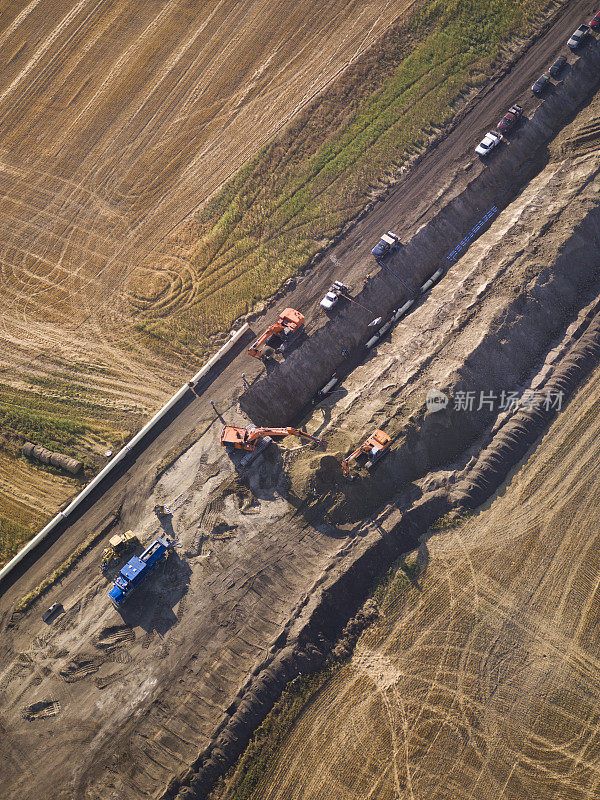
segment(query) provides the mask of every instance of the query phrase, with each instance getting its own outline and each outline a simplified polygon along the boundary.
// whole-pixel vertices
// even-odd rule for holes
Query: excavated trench
[[[600,84],[600,42],[595,41],[569,71],[564,80],[542,104],[514,139],[493,156],[486,168],[430,222],[423,226],[389,262],[388,267],[399,274],[406,285],[417,293],[425,282],[441,265],[445,266],[447,256],[452,249],[449,243],[457,244],[469,235],[474,225],[494,206],[502,208],[547,164],[549,143],[590,97]],[[297,417],[319,388],[343,362],[345,350],[351,351],[365,342],[374,332],[368,325],[374,315],[365,309],[376,309],[383,317],[410,299],[401,283],[393,278],[387,270],[381,270],[355,298],[357,302],[349,304],[324,326],[309,337],[299,348],[240,396],[240,407],[256,425],[286,425]]]
[[[400,419],[399,440],[361,496],[362,519],[382,508],[374,520],[360,524],[339,556],[299,605],[296,613],[229,707],[226,718],[181,784],[173,784],[163,797],[190,800],[207,797],[216,779],[233,764],[290,679],[319,667],[330,653],[340,632],[353,633],[369,620],[364,614],[348,626],[348,618],[360,608],[375,580],[399,556],[419,546],[419,541],[435,521],[448,512],[473,509],[492,495],[557,413],[556,406],[517,407],[498,416],[494,411],[466,414],[450,407],[432,414],[421,408]],[[578,221],[545,264],[541,253],[529,272],[508,263],[499,274],[504,288],[503,302],[486,321],[459,364],[441,387],[451,398],[461,391],[500,391],[507,387],[527,386],[539,393],[562,393],[562,408],[589,373],[600,364],[600,209],[594,192],[600,192],[600,169],[595,165],[582,183],[588,193]],[[448,242],[458,241],[493,203],[503,208],[548,162],[548,143],[599,86],[600,48],[596,45],[575,65],[564,82],[540,108],[518,136],[465,191],[417,233],[391,264],[417,288],[432,274],[448,251]],[[341,349],[359,346],[368,336],[368,313],[352,305],[316,333],[285,361],[243,394],[241,406],[256,423],[282,424],[294,418],[340,362]],[[399,286],[384,271],[359,295],[359,302],[391,311],[406,299]],[[413,487],[412,502],[399,502],[401,487],[420,479]],[[427,487],[427,474],[453,462],[452,468]],[[398,407],[400,386],[391,397]]]
[[[508,389],[525,388],[532,369],[543,358],[554,341],[561,337],[584,303],[600,293],[600,208],[589,213],[563,245],[551,268],[538,264],[538,272],[519,293],[496,314],[482,338],[451,376],[447,384],[441,387],[450,401],[447,408],[431,413],[422,408],[411,415],[410,421],[402,426],[398,432],[399,441],[378,468],[376,480],[370,481],[368,498],[362,497],[360,503],[366,512],[373,511],[390,498],[390,489],[397,489],[452,461],[473,444],[477,451],[482,447],[478,437],[484,436],[498,413],[487,407],[467,413],[464,408],[456,408],[455,398],[491,396],[498,398]],[[544,404],[546,396],[556,399],[561,388],[550,385],[535,390],[543,396],[536,402]]]
[[[289,681],[301,674],[318,669],[331,651],[342,627],[351,640],[369,620],[369,615],[361,612],[347,625],[348,616],[357,611],[378,576],[399,556],[419,546],[419,539],[436,520],[451,511],[472,509],[490,497],[557,413],[556,409],[543,408],[519,409],[503,421],[487,448],[446,486],[427,492],[404,513],[383,515],[376,531],[365,531],[348,545],[354,550],[350,567],[332,563],[327,574],[272,648],[268,657],[247,683],[230,709],[230,716],[194,765],[193,777],[175,796],[174,789],[163,796],[184,800],[198,800],[206,797],[216,779],[223,774],[245,748],[253,731],[259,726]],[[573,327],[566,353],[559,363],[553,365],[548,379],[537,383],[537,390],[561,391],[566,403],[589,373],[600,364],[600,303],[596,302]]]

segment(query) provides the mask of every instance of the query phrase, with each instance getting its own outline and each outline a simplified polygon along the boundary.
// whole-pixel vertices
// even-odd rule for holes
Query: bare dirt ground
[[[3,382],[17,390],[31,390],[58,397],[66,409],[73,393],[109,419],[109,441],[87,442],[95,456],[118,443],[118,429],[127,431],[183,382],[184,371],[142,344],[134,333],[137,319],[124,286],[136,270],[153,269],[144,282],[148,294],[182,279],[169,268],[184,252],[164,239],[294,114],[377,39],[407,6],[407,0],[318,3],[307,0],[287,7],[259,0],[241,5],[230,0],[197,5],[174,0],[165,4],[89,1],[42,3],[35,1],[0,4],[0,121],[0,278],[3,288],[0,367]],[[29,493],[45,501],[47,478],[32,469],[25,476]],[[10,469],[0,468],[1,483],[14,491]],[[59,506],[63,496],[59,483],[50,510]]]
[[[172,776],[183,777],[219,727],[227,722],[251,675],[286,643],[291,624],[310,606],[329,569],[345,570],[370,527],[358,516],[342,525],[314,521],[317,510],[301,495],[306,475],[294,473],[307,451],[288,441],[255,464],[243,480],[235,479],[235,469],[218,444],[221,421],[209,410],[207,395],[192,402],[85,514],[49,546],[44,558],[13,579],[1,598],[0,695],[4,792],[7,798],[25,797],[43,787],[48,798],[160,797]],[[597,155],[571,152],[557,157],[504,213],[438,288],[370,362],[351,376],[338,409],[316,410],[308,423],[310,429],[340,427],[344,432],[327,434],[334,451],[360,440],[372,422],[398,417],[398,431],[406,419],[400,389],[404,374],[421,372],[423,353],[431,347],[436,380],[445,377],[450,364],[460,365],[480,342],[490,324],[536,276],[523,250],[549,242],[539,261],[559,263],[580,222],[597,206]],[[161,529],[153,511],[154,504],[168,502],[174,517],[164,528],[182,544],[174,557],[119,615],[106,602],[108,583],[99,575],[100,544],[26,616],[11,620],[13,604],[94,529],[110,511],[121,510],[119,529],[135,528],[147,542]],[[525,86],[559,51],[560,44],[578,23],[584,4],[565,10],[548,40],[535,44],[511,81],[497,85],[482,111],[464,119],[462,133],[448,143],[448,163],[473,164],[470,152],[480,114],[484,129],[514,99],[517,86]],[[368,238],[366,221],[352,234],[373,240],[391,217],[419,226],[424,212],[415,208],[408,175],[405,185],[375,212]],[[244,419],[237,405],[241,371],[255,377],[242,355],[210,387],[218,412],[229,421]],[[347,269],[357,284],[366,265],[363,249],[347,251]],[[49,628],[40,621],[41,610],[59,600],[67,611]],[[326,271],[305,280],[306,298],[331,279]],[[420,405],[434,373],[424,373],[412,396]],[[386,480],[387,502],[408,478],[404,473]],[[448,178],[440,172],[430,187],[432,205]],[[459,312],[482,308],[471,328]],[[158,475],[166,454],[175,451],[172,467]],[[392,466],[402,462],[401,446],[388,457]],[[413,174],[415,192],[424,178],[418,167]],[[505,242],[505,263],[498,264],[498,244]],[[580,129],[574,126],[564,144],[576,142]],[[587,262],[579,275],[586,280],[594,266]],[[355,496],[364,505],[365,491]],[[347,494],[350,508],[355,490]],[[591,253],[588,239],[581,247]]]
[[[315,697],[297,721],[252,798],[357,798],[472,798],[518,800],[526,798],[597,798],[600,791],[598,720],[600,677],[598,618],[599,565],[598,556],[598,405],[600,401],[600,374],[598,370],[491,501],[464,524],[427,535],[419,554],[427,569],[411,587],[400,569],[383,605],[381,619],[362,636],[351,659]]]
[[[380,619],[361,637],[351,659],[312,698],[274,753],[258,785],[243,797],[260,798],[380,797],[596,798],[600,787],[596,706],[600,682],[597,646],[598,565],[596,551],[598,481],[595,472],[600,374],[597,370],[489,501],[465,523],[446,524],[423,535],[416,562],[422,570],[412,585],[400,568],[382,601]],[[510,295],[518,285],[521,303],[529,292],[537,294],[535,272],[548,266],[557,279],[563,257],[573,278],[585,262],[582,249],[575,255],[573,237],[583,246],[586,217],[597,208],[599,162],[595,145],[600,107],[597,97],[554,142],[550,162],[461,261],[456,285],[449,275],[428,300],[439,299],[437,316],[423,310],[429,319],[438,321],[437,341],[445,354],[429,363],[430,349],[416,379],[396,375],[393,364],[405,366],[416,348],[409,348],[409,335],[420,330],[418,310],[412,325],[397,331],[375,361],[356,371],[344,384],[348,392],[330,412],[336,429],[362,412],[367,427],[376,423],[385,400],[388,418],[400,382],[405,388],[391,428],[411,411],[411,397],[430,383],[445,388],[467,351],[475,351],[493,328],[489,317],[501,312],[509,320]],[[582,319],[597,314],[597,283],[591,304],[563,342],[557,340],[536,377],[515,387],[540,386],[556,368]],[[454,484],[457,464],[446,458],[450,470],[429,473],[413,485],[425,491]],[[477,304],[462,300],[464,327],[455,325],[446,350],[444,329],[447,312],[458,324],[454,291],[476,291]],[[397,479],[412,454],[404,441],[392,471]],[[499,356],[488,350],[489,370],[479,364],[479,372],[493,382]],[[459,458],[458,473],[481,448],[480,439]],[[368,489],[389,481],[386,460]],[[512,319],[512,336],[519,342],[518,319]],[[593,256],[590,269],[598,275],[598,258]],[[505,297],[499,304],[486,302],[493,295]],[[227,787],[214,796],[233,797]],[[557,314],[564,309],[559,302],[550,308]],[[396,499],[400,510],[409,495]],[[488,265],[499,273],[482,275]]]

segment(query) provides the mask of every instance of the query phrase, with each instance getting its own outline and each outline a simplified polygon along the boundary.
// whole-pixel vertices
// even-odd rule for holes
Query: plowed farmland
[[[431,532],[422,545],[418,562],[428,565],[412,585],[400,568],[381,602],[381,618],[362,636],[352,657],[308,703],[253,793],[226,792],[223,797],[281,800],[392,798],[480,798],[484,800],[539,798],[597,799],[600,792],[598,706],[600,701],[599,620],[600,482],[598,478],[600,375],[598,371],[491,501],[464,524]]]

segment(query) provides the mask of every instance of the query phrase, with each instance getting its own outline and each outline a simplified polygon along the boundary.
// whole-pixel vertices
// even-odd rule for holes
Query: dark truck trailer
[[[115,581],[113,586],[109,593],[109,598],[116,608],[120,607],[134,590],[146,579],[155,566],[168,556],[169,551],[173,548],[173,542],[159,537],[139,556],[134,556],[124,565]]]

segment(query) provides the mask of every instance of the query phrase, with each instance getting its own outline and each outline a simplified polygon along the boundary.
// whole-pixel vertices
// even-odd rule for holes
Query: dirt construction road
[[[289,490],[283,468],[289,457],[284,446],[253,466],[245,483],[237,481],[229,458],[218,445],[220,424],[207,402],[211,397],[227,422],[242,418],[236,404],[243,370],[251,381],[259,365],[242,355],[216,380],[209,393],[193,401],[83,517],[70,526],[39,561],[6,588],[1,599],[0,702],[3,706],[1,747],[6,798],[24,797],[43,786],[47,797],[127,798],[160,796],[172,775],[182,776],[228,713],[250,674],[286,641],[290,622],[306,606],[328,567],[350,560],[362,524],[341,527],[311,522]],[[588,10],[582,2],[562,9],[552,30],[483,98],[429,157],[434,159],[437,181],[432,181],[427,158],[403,179],[396,190],[331,253],[345,268],[342,276],[329,258],[301,283],[289,302],[304,307],[318,297],[334,273],[356,286],[370,264],[364,253],[383,227],[398,226],[405,237],[417,228],[446,185],[453,191],[482,165],[472,163],[471,146],[510,103],[520,100],[530,82],[562,49],[562,43]],[[120,617],[105,600],[107,585],[98,572],[99,547],[92,551],[70,575],[44,599],[44,605],[60,600],[68,611],[49,629],[41,623],[39,605],[9,628],[12,605],[113,511],[121,508],[120,529],[136,528],[146,542],[161,529],[152,508],[166,501],[175,513],[165,529],[181,538],[181,549]],[[22,718],[26,705],[46,702],[49,716],[33,721]],[[165,473],[160,466],[168,454],[172,465]],[[308,316],[313,330],[323,319]],[[424,204],[417,209],[413,200],[419,194]],[[433,320],[424,320],[423,336]]]

